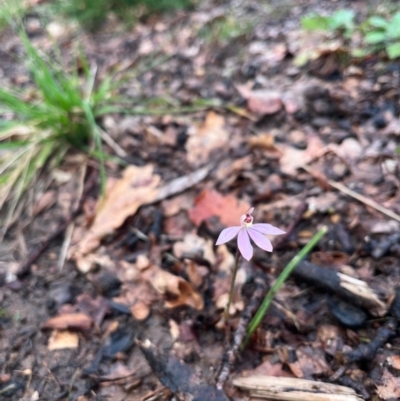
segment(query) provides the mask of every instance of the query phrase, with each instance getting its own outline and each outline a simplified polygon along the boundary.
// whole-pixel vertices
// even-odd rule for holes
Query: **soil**
[[[98,121],[124,153],[123,162],[134,166],[135,185],[126,185],[121,164],[107,161],[108,188],[102,210],[107,232],[100,233],[96,203],[100,197],[100,182],[97,163],[73,152],[34,190],[34,199],[18,222],[10,229],[0,247],[0,400],[11,400],[220,400],[256,400],[250,392],[233,385],[233,378],[256,374],[314,380],[350,387],[361,399],[400,400],[400,369],[398,323],[400,316],[400,276],[397,264],[400,252],[399,98],[399,61],[377,54],[358,60],[347,55],[344,43],[333,50],[319,50],[318,57],[299,67],[294,58],[310,43],[301,37],[300,18],[312,11],[329,12],[349,6],[361,20],[378,2],[352,1],[310,1],[232,2],[204,2],[195,10],[150,19],[127,29],[112,17],[95,33],[87,33],[70,24],[32,11],[25,19],[27,33],[36,47],[51,53],[53,42],[48,33],[50,21],[63,31],[57,39],[64,62],[72,66],[78,41],[91,63],[97,64],[99,81],[109,74],[129,77],[117,89],[136,113],[109,113]],[[237,241],[219,247],[213,246],[222,228],[239,224],[240,215],[253,205],[256,222],[267,222],[288,232],[285,236],[272,238],[275,250],[271,253],[256,249],[250,263],[241,259],[229,324],[232,333],[227,343],[222,315],[231,276]],[[324,224],[329,231],[279,291],[271,307],[246,349],[236,354],[222,391],[215,388],[221,367],[236,335],[287,263]],[[30,78],[24,66],[16,61],[23,51],[18,37],[8,29],[1,32],[0,79],[3,85],[30,88]],[[342,285],[343,276],[353,278],[371,296],[356,295]],[[115,156],[115,148],[105,145],[106,152]],[[157,196],[149,187],[157,180]],[[311,44],[318,50],[321,42]]]

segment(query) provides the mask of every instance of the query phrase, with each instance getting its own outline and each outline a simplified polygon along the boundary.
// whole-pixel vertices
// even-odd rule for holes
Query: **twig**
[[[375,209],[389,217],[400,222],[400,215],[384,207],[373,200],[350,189],[344,185],[333,180],[325,179],[328,184],[338,190],[354,198],[368,206],[369,206]],[[302,166],[303,169],[310,173],[313,177],[317,178],[321,178],[321,175],[313,171],[310,167],[306,166]]]
[[[350,363],[362,361],[368,361],[373,359],[375,355],[379,348],[383,347],[390,337],[392,337],[396,332],[396,325],[395,321],[391,318],[385,325],[380,327],[377,331],[375,338],[371,342],[367,344],[361,344],[354,350],[344,355],[343,358],[345,363]]]
[[[45,250],[49,247],[53,240],[54,240],[63,233],[74,219],[78,216],[82,209],[87,194],[91,191],[94,186],[95,182],[95,174],[93,173],[89,176],[86,187],[83,194],[80,199],[77,207],[71,213],[68,217],[63,223],[59,225],[55,232],[51,233],[42,243],[39,247],[30,253],[25,261],[21,263],[19,267],[17,272],[17,276],[20,277],[25,275],[29,273],[30,266],[34,263]]]

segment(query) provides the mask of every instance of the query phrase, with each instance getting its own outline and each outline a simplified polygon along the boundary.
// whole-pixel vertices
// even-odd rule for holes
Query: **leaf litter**
[[[119,33],[111,18],[101,36],[86,34],[81,37],[84,50],[98,64],[100,78],[114,68],[127,71],[147,56],[167,55],[159,65],[147,65],[120,89],[133,103],[149,104],[148,116],[106,116],[101,123],[122,149],[129,166],[122,168],[107,160],[108,184],[103,199],[93,191],[84,199],[84,214],[76,219],[67,262],[61,272],[57,266],[58,244],[54,243],[31,267],[26,277],[11,268],[27,250],[36,247],[67,218],[79,186],[70,162],[54,174],[54,182],[37,196],[32,225],[16,225],[13,240],[0,245],[0,328],[7,334],[0,339],[0,348],[4,351],[4,378],[0,390],[11,385],[10,399],[29,399],[36,389],[44,399],[65,398],[69,393],[75,399],[92,401],[93,390],[106,399],[171,399],[175,394],[204,400],[272,396],[262,385],[273,376],[284,400],[288,384],[299,391],[298,397],[312,397],[308,385],[319,387],[326,400],[335,391],[350,399],[398,399],[398,338],[384,320],[399,318],[400,280],[395,261],[400,254],[396,218],[399,214],[398,115],[396,65],[379,59],[355,60],[343,58],[347,49],[338,39],[315,46],[315,38],[298,31],[296,20],[307,9],[300,5],[281,11],[285,17],[271,19],[256,1],[247,9],[205,2],[204,9],[135,26],[129,34]],[[226,304],[235,251],[233,242],[215,249],[213,245],[221,230],[237,223],[237,218],[254,204],[260,221],[292,228],[273,254],[256,253],[252,263],[240,266],[231,311],[231,330],[235,332],[259,282],[271,287],[281,268],[322,223],[330,227],[329,235],[281,290],[248,348],[240,355],[222,395],[212,384],[223,354],[221,311]],[[228,46],[217,38],[207,43],[205,32],[228,14],[233,18],[250,17],[252,6],[258,13],[252,31],[230,39]],[[0,62],[2,83],[30,82],[25,73],[5,57]],[[40,48],[50,49],[51,39],[39,29],[32,38]],[[149,112],[160,110],[149,101],[157,97],[167,99],[168,107],[156,116]],[[324,11],[343,6],[342,1],[316,5]],[[8,49],[18,46],[10,33],[4,33]],[[34,372],[30,381],[17,375],[26,368]],[[60,43],[63,56],[69,58],[72,49]],[[192,114],[179,113],[180,106],[193,106]],[[206,98],[207,106],[198,108],[195,101]],[[307,206],[300,215],[296,210],[303,202]],[[355,1],[354,8],[363,9],[363,2]],[[57,389],[47,383],[57,381]],[[154,359],[164,362],[158,368]],[[279,382],[286,377],[294,381]]]

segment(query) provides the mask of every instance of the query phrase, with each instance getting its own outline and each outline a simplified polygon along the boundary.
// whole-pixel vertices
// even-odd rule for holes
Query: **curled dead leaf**
[[[155,266],[153,266],[145,271],[143,275],[149,282],[157,292],[166,296],[165,306],[169,308],[175,308],[184,305],[192,307],[200,311],[204,306],[204,302],[199,292],[195,290],[192,285],[182,278],[165,271]]]

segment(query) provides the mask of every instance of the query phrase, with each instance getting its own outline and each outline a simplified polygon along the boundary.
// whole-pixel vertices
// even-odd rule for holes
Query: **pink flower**
[[[272,252],[273,248],[270,240],[263,234],[274,235],[278,235],[285,234],[285,232],[269,224],[253,224],[253,217],[251,214],[255,208],[251,208],[246,214],[242,215],[240,219],[241,225],[227,228],[222,230],[215,245],[221,245],[233,239],[237,234],[238,238],[237,241],[239,250],[242,256],[249,261],[253,255],[253,246],[251,245],[250,238],[252,239],[257,246],[266,251]]]

